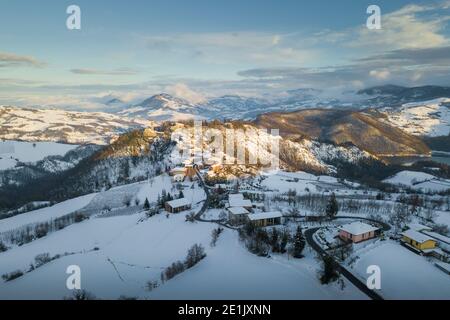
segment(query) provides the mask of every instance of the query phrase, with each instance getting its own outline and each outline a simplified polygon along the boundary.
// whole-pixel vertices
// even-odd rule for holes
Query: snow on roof
[[[425,230],[423,233],[429,236],[447,244],[450,244],[450,238],[443,235],[439,234],[435,232],[432,232]]]
[[[228,209],[228,210],[231,214],[236,215],[249,214],[249,211],[246,209],[242,207],[231,207],[229,208]]]
[[[342,226],[338,228],[353,235],[359,235],[367,233],[378,230],[379,228],[370,225],[359,221],[351,223]]]
[[[249,219],[252,221],[259,220],[275,218],[281,218],[282,216],[281,212],[265,212],[261,213],[253,214],[249,215]]]
[[[185,206],[191,205],[191,201],[185,198],[182,198],[178,199],[167,202],[168,205],[173,208],[177,208]]]
[[[229,197],[229,206],[232,207],[251,207],[252,205],[251,201],[246,199],[244,199],[242,194],[230,194]]]
[[[185,169],[186,168],[180,167],[176,167],[170,170],[172,172],[176,172],[183,171],[184,173]]]
[[[431,230],[433,229],[429,227],[418,223],[412,223],[408,225],[409,229],[417,231],[427,230]]]
[[[410,229],[402,233],[402,235],[408,238],[418,242],[421,243],[423,243],[430,240],[436,242],[436,240],[424,234],[414,230]]]

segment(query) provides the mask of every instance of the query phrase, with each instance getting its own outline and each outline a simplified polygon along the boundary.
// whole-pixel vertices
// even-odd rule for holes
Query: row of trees
[[[171,279],[177,275],[194,266],[199,262],[206,257],[205,250],[201,244],[194,244],[188,251],[186,258],[183,262],[179,261],[173,263],[168,267],[161,273],[161,281],[164,282]]]
[[[75,212],[70,214],[54,219],[48,222],[35,224],[22,227],[22,228],[3,233],[2,235],[3,239],[8,238],[9,242],[13,244],[22,245],[44,237],[49,233],[64,229],[66,227],[72,224],[81,222],[89,218],[81,212]],[[1,247],[0,250],[1,253]]]

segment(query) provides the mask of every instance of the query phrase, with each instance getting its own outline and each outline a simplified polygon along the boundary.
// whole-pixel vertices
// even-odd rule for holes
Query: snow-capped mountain
[[[277,112],[291,112],[301,110],[318,108],[325,109],[366,110],[371,109],[376,111],[381,119],[392,126],[399,128],[411,134],[432,136],[449,135],[449,117],[450,91],[443,87],[429,87],[407,88],[395,86],[385,86],[359,91],[360,99],[346,102],[336,99],[325,98],[320,91],[312,89],[300,89],[288,91],[278,97],[247,97],[236,95],[229,95],[207,99],[200,103],[192,103],[184,99],[164,93],[152,96],[139,103],[129,105],[117,96],[109,95],[97,99],[97,103],[103,104],[108,112],[79,112],[41,108],[24,108],[5,106],[0,106],[0,139],[30,141],[53,141],[78,144],[88,143],[105,144],[122,133],[149,126],[154,122],[191,120],[241,120],[252,121],[262,114]],[[437,97],[430,100],[423,100],[424,97]]]
[[[359,95],[367,97],[366,104],[371,107],[399,107],[406,103],[432,100],[440,98],[450,98],[450,87],[432,86],[411,87],[411,88],[393,85],[384,85],[365,89],[358,92]]]
[[[136,105],[127,108],[117,113],[118,115],[130,118],[136,118],[157,121],[173,121],[193,119],[206,119],[201,114],[200,106],[194,105],[183,99],[177,98],[165,93],[155,95],[147,99]]]
[[[35,141],[44,141],[63,142],[73,144],[107,144],[110,140],[115,138],[122,133],[145,126],[149,124],[147,120],[136,118],[132,119],[122,116],[101,112],[77,112],[54,109],[42,109],[20,108],[8,106],[0,106],[0,139],[8,140]]]

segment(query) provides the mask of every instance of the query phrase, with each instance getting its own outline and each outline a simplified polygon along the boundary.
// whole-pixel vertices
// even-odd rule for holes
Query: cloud
[[[10,53],[0,52],[0,68],[11,67],[41,67],[45,66],[45,63],[40,61],[33,57],[29,56],[24,56]]]
[[[391,74],[389,70],[383,69],[385,70],[372,70],[369,72],[370,76],[371,76],[377,79],[382,80],[387,80],[390,76]]]
[[[221,32],[211,33],[206,32],[202,33],[193,33],[173,34],[165,36],[137,36],[140,40],[151,53],[163,54],[168,57],[173,56],[177,58],[181,56],[191,58],[201,62],[212,64],[238,64],[249,63],[294,64],[303,63],[317,58],[317,52],[304,46],[297,35],[260,32]]]
[[[450,19],[448,2],[444,2],[436,5],[418,5],[414,4],[405,6],[395,11],[388,13],[382,13],[381,18],[382,26],[382,30],[370,30],[364,25],[342,31],[327,30],[320,34],[322,40],[331,43],[342,42],[348,47],[378,50],[382,48],[390,50],[409,48],[429,48],[448,45],[450,42],[445,33],[447,24]]]
[[[167,86],[166,91],[173,95],[186,100],[190,102],[195,104],[204,102],[206,100],[204,96],[201,94],[189,88],[186,84],[182,83],[178,83],[172,86]]]
[[[359,62],[386,64],[407,65],[411,66],[416,65],[441,65],[446,66],[450,65],[450,46],[446,46],[442,47],[429,48],[415,49],[402,49],[389,51],[384,53],[358,59]]]
[[[81,68],[79,69],[71,69],[70,72],[81,75],[102,75],[117,76],[134,75],[138,73],[137,71],[130,69],[126,68],[111,70],[105,70],[93,69],[85,68]]]

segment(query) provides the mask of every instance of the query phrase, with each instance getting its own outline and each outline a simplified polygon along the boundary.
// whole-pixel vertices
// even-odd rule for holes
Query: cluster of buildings
[[[235,225],[242,225],[249,222],[259,227],[264,227],[269,226],[278,225],[282,224],[282,213],[277,211],[271,212],[262,212],[261,209],[263,209],[263,205],[259,203],[253,203],[249,200],[244,198],[243,194],[230,194],[229,196],[227,210],[230,224]]]
[[[433,233],[431,228],[423,225],[414,223],[409,225],[407,230],[402,233],[401,244],[420,255],[431,256],[444,261],[448,255],[450,247],[450,238],[434,233]],[[380,233],[380,228],[359,221],[357,222],[353,222],[339,227],[339,238],[346,242],[359,243],[377,237]]]

